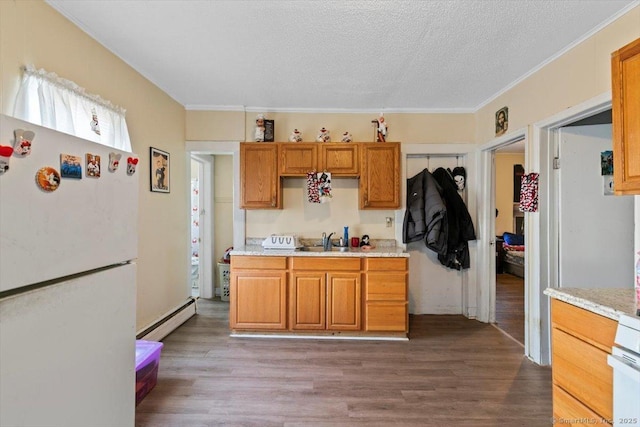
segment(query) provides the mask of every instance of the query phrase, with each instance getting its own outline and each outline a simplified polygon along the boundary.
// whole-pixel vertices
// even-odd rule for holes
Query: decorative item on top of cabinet
[[[316,142],[331,142],[330,132],[324,127],[322,127],[319,132],[316,139]]]
[[[294,129],[294,131],[290,134],[289,138],[289,142],[302,142],[302,134],[298,129]]]
[[[400,206],[400,143],[377,143],[375,144],[362,144],[362,152],[360,164],[361,170],[359,187],[360,209],[398,209]]]
[[[640,105],[638,101],[640,97],[640,39],[638,39],[612,53],[611,65],[612,87],[612,109],[614,180],[614,193],[618,195],[633,194],[640,194]]]
[[[346,142],[344,143],[351,142],[352,142],[352,135],[347,131],[345,131],[342,136],[341,142]]]
[[[263,142],[265,137],[265,130],[264,115],[262,114],[258,114],[256,118],[256,123],[254,133],[254,140],[257,142]]]
[[[240,152],[241,208],[248,209],[282,209],[282,195],[278,170],[278,144],[240,143]]]
[[[377,120],[373,120],[371,121],[374,126],[375,131],[374,132],[374,142],[386,142],[387,140],[388,126],[382,113],[381,112]]]

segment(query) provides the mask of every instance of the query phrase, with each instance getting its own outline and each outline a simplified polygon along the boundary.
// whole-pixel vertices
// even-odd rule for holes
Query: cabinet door
[[[332,173],[332,176],[341,177],[357,177],[359,173],[359,144],[353,143],[327,143],[320,146],[320,155],[319,170],[325,170]]]
[[[360,209],[396,209],[400,207],[400,143],[372,143],[362,145],[360,188]]]
[[[407,274],[402,272],[368,272],[365,277],[365,331],[384,331],[407,332],[408,326]]]
[[[339,330],[352,331],[361,329],[361,296],[360,273],[342,272],[344,273],[327,273],[327,329],[332,330]]]
[[[281,195],[279,178],[277,168],[277,158],[278,148],[277,144],[263,143],[241,143],[240,148],[241,199],[241,208],[250,209],[281,209]]]
[[[317,169],[318,159],[318,144],[290,143],[281,143],[279,146],[280,154],[279,172],[281,176],[299,176],[306,177],[307,172]]]
[[[290,295],[290,324],[292,330],[324,330],[326,323],[326,273],[322,272],[295,272],[291,274]]]
[[[614,194],[640,194],[640,105],[638,101],[640,97],[640,39],[638,39],[612,54],[612,108],[614,179]]]
[[[286,330],[286,286],[287,274],[286,270],[258,271],[232,271],[230,281],[230,323],[231,329],[263,330]]]

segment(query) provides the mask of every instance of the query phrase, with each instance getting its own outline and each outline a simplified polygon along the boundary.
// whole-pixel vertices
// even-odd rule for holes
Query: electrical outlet
[[[386,219],[386,227],[391,227],[392,225],[392,219],[393,218],[389,217],[384,218]]]

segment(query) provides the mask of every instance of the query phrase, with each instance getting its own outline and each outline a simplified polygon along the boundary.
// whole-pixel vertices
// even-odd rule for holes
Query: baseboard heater
[[[141,332],[137,334],[136,339],[139,339],[151,341],[160,341],[180,326],[196,313],[197,309],[196,299],[190,297],[184,304],[172,311],[166,314]]]

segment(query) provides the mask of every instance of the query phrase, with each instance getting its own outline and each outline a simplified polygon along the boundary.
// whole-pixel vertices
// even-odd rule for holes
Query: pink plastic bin
[[[136,340],[136,407],[152,389],[156,385],[160,356],[163,343],[143,340]]]

